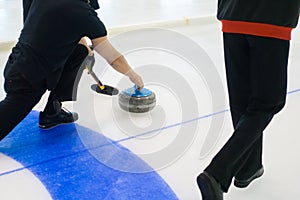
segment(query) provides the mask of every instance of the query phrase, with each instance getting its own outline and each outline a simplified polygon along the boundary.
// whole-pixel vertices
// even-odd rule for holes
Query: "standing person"
[[[143,88],[143,82],[140,76],[133,71],[123,56],[110,44],[105,27],[98,17],[96,12],[84,1],[80,0],[68,0],[52,1],[34,0],[32,2],[19,39],[16,45],[12,50],[4,70],[4,74],[5,80],[4,87],[7,94],[4,100],[0,102],[0,140],[4,138],[31,110],[39,101],[46,90],[50,90],[53,95],[49,95],[49,99],[44,111],[40,113],[40,126],[49,127],[64,123],[69,123],[75,121],[78,115],[61,109],[61,102],[76,99],[73,95],[73,87],[76,91],[76,77],[84,69],[79,69],[80,64],[88,52],[86,47],[78,44],[81,38],[86,36],[92,41],[95,51],[105,58],[110,65],[117,71],[129,77],[130,80],[140,88]],[[79,54],[73,54],[74,50]]]
[[[246,187],[255,179],[263,175],[264,171],[262,162],[263,136],[263,132],[270,122],[275,114],[279,112],[285,105],[287,85],[287,69],[289,53],[289,43],[292,29],[297,26],[300,6],[300,0],[287,1],[259,0],[246,1],[238,0],[218,0],[218,19],[222,21],[226,71],[231,113],[234,129],[233,134],[227,142],[215,156],[211,162],[197,178],[197,183],[202,195],[203,200],[223,200],[223,192],[227,192],[234,177],[234,185],[241,188]]]

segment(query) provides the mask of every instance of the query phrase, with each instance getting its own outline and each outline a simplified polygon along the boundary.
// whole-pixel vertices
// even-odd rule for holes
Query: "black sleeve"
[[[33,0],[23,0],[23,21],[24,23],[28,15],[29,11],[30,8]]]
[[[98,0],[90,0],[90,3],[89,3],[91,7],[95,10],[99,9],[100,7],[98,3]]]
[[[90,8],[91,9],[87,12],[81,12],[84,13],[84,14],[81,19],[81,29],[84,30],[86,36],[90,39],[94,39],[100,37],[106,36],[107,35],[107,31],[105,26],[102,21],[98,18],[97,14],[94,10]]]

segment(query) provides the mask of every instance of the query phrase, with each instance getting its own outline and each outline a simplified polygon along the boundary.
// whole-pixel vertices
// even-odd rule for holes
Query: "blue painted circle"
[[[31,171],[43,184],[51,196],[53,200],[64,200],[77,199],[88,200],[92,199],[99,200],[105,199],[114,200],[126,199],[143,200],[155,200],[159,199],[170,200],[178,200],[177,196],[163,179],[159,175],[155,170],[150,171],[150,166],[132,152],[111,140],[103,135],[81,126],[73,124],[62,125],[48,131],[44,131],[38,128],[39,111],[32,111],[11,133],[0,142],[0,152],[10,157],[25,166],[12,170],[5,171],[0,173],[0,177],[21,171],[26,169]],[[99,155],[108,156],[115,162],[121,165],[136,166],[147,169],[149,172],[145,173],[129,173],[120,171],[109,167],[100,162],[91,153]],[[79,132],[82,132],[85,138],[85,146],[79,136]]]
[[[123,90],[122,93],[128,96],[135,97],[147,97],[151,95],[152,95],[152,91],[151,91],[148,89],[144,88],[140,90],[138,90],[136,86],[133,86],[133,87]]]

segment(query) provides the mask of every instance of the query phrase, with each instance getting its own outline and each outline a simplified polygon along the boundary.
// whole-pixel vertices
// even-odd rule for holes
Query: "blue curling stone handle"
[[[136,85],[132,87],[124,90],[123,89],[122,93],[128,96],[135,97],[147,97],[151,95],[152,95],[152,91],[151,91],[148,89],[144,88],[140,90],[138,90]]]

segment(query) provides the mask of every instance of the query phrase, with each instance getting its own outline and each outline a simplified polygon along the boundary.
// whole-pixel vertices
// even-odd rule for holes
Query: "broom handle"
[[[92,68],[94,64],[95,63],[88,58],[92,57],[93,58],[92,60],[96,59],[94,57],[94,55],[90,56],[88,56],[87,59],[85,67],[87,70],[89,75],[90,73],[93,78],[97,83],[100,89],[103,90],[105,87],[101,82],[94,72],[93,73]],[[93,51],[93,47],[91,46],[90,47]]]
[[[105,87],[101,82],[94,72],[86,66],[86,68],[88,71],[88,72],[97,83],[100,89],[103,90]]]

